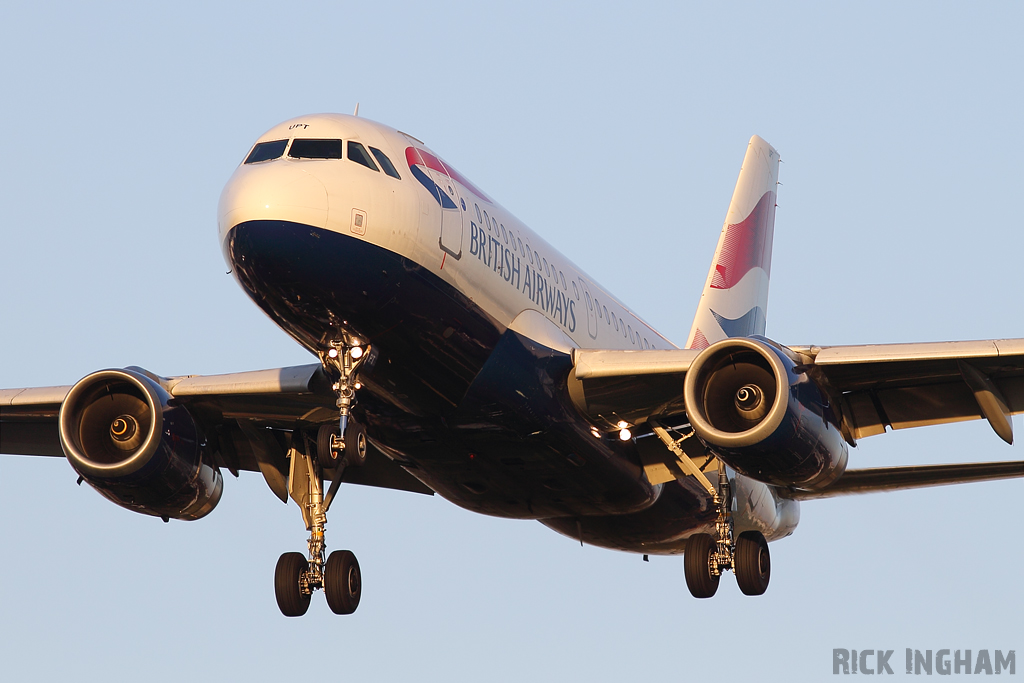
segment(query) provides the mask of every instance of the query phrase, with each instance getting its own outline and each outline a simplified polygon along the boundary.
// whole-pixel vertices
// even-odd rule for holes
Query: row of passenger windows
[[[529,263],[539,270],[543,269],[546,275],[560,284],[564,290],[569,291],[563,271],[557,271],[553,264],[549,266],[546,258],[542,258],[537,252],[531,249],[528,243],[524,245],[522,239],[508,230],[493,217],[489,216],[486,210],[481,211],[478,205],[474,203],[474,208],[479,222],[499,237],[514,250],[518,250],[523,258],[529,258]],[[576,299],[579,300],[579,294],[574,281],[573,283]]]
[[[514,250],[518,250],[523,258],[528,258],[530,263],[539,270],[543,269],[546,275],[560,284],[564,290],[569,291],[563,271],[558,270],[537,252],[531,249],[528,243],[524,244],[522,239],[508,230],[485,210],[481,211],[479,205],[474,204],[475,212],[479,223],[485,226]],[[607,307],[602,305],[595,299],[591,301],[589,294],[586,295],[588,306],[593,306],[598,318],[606,320],[609,326],[614,325],[614,329],[621,332],[623,336],[639,347],[649,349],[653,348],[646,338],[642,337],[638,331],[634,332],[630,325],[624,323],[621,318],[609,313]],[[572,285],[576,300],[580,300],[579,289],[574,279]]]
[[[546,275],[560,284],[568,292],[568,288],[563,272],[548,264],[547,260],[531,249],[528,243],[524,245],[521,239],[508,230],[493,217],[489,216],[486,210],[481,211],[478,205],[474,203],[474,208],[479,222],[493,232],[496,238],[500,238],[514,250],[518,249],[521,255],[539,270],[543,269]],[[585,292],[588,306],[591,311],[595,311],[598,318],[606,321],[609,326],[614,325],[614,329],[621,332],[624,338],[628,338],[630,342],[641,348],[649,349],[654,348],[638,331],[634,332],[629,324],[624,323],[621,318],[616,318],[615,313],[609,313],[607,306],[603,306],[596,298],[592,300],[589,294]],[[574,279],[572,283],[575,300],[580,300],[579,287]]]
[[[279,140],[257,143],[243,163],[251,164],[274,160],[282,157],[287,149],[289,158],[304,159],[342,159],[345,146],[344,141],[339,139],[307,139],[299,138],[291,141],[290,149],[287,140]],[[397,170],[385,153],[374,147],[369,147],[369,152],[361,143],[350,140],[347,144],[347,158],[374,171],[383,170],[387,175],[397,179],[402,179]],[[374,162],[375,158],[380,167]]]
[[[629,324],[625,324],[621,318],[615,316],[614,311],[610,314],[606,306],[601,304],[596,297],[591,301],[589,293],[586,296],[588,307],[595,311],[599,320],[604,319],[609,326],[614,325],[615,330],[622,333],[623,337],[629,339],[631,343],[636,344],[639,348],[651,349],[656,347],[652,346],[647,339],[641,335],[638,329],[635,333]]]

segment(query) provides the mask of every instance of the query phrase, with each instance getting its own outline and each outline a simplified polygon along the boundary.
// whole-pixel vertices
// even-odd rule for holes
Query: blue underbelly
[[[285,221],[254,221],[235,226],[224,244],[236,278],[255,303],[298,342],[314,353],[345,331],[370,343],[376,351],[373,365],[364,369],[354,417],[366,426],[368,434],[416,476],[454,503],[476,512],[507,517],[550,519],[550,526],[566,533],[564,519],[625,514],[667,506],[655,504],[665,487],[652,487],[644,476],[633,443],[595,437],[569,400],[565,379],[571,367],[571,358],[505,328],[467,296],[425,268],[390,251],[346,235]],[[671,529],[660,530],[648,513],[643,534],[627,533],[637,539],[659,534],[667,540],[704,518],[696,500],[671,507]],[[593,543],[617,547],[613,527],[602,531],[589,523]],[[672,499],[684,491],[673,484]]]

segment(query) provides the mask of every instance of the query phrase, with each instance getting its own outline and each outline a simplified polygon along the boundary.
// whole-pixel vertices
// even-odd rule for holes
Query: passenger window
[[[619,329],[619,324],[617,320],[616,321],[615,316],[612,316],[615,330],[618,331]]]
[[[491,226],[490,225],[490,218],[487,213],[485,209],[483,212],[484,220],[485,227],[490,231]]]
[[[320,139],[294,139],[291,145],[288,156],[293,158],[316,159],[341,159],[343,156],[343,151],[342,140]]]
[[[575,280],[574,282],[573,280],[574,295],[577,300],[579,300],[579,294],[578,287]]]
[[[604,307],[604,316],[607,321],[610,326],[611,324],[611,319],[609,318],[608,311],[606,307]]]
[[[508,241],[508,236],[505,229],[503,224],[501,224],[501,231],[503,238],[507,245]]]
[[[499,233],[498,228],[498,224],[495,218],[491,217],[492,228],[495,235],[497,237]]]
[[[559,274],[561,281],[563,289],[567,289],[566,281],[564,277],[564,273],[561,271],[559,271]]]
[[[539,268],[541,264],[541,260],[538,253],[535,250],[533,253],[535,261],[534,262],[536,267]]]
[[[380,172],[364,147],[359,142],[348,141],[348,156],[349,160],[353,161],[373,170]]]
[[[618,318],[618,322],[619,328],[625,339],[626,335],[626,327],[621,318]]]
[[[251,164],[276,159],[282,156],[287,145],[287,140],[277,140],[256,144],[250,153],[243,162],[245,164]]]
[[[478,205],[474,204],[475,211],[477,216],[478,222],[482,222],[481,213]]]
[[[595,303],[597,310],[597,312],[599,319],[602,317],[602,307],[598,300],[597,301],[595,297]]]
[[[389,158],[380,150],[374,147],[370,147],[371,152],[387,175],[400,180],[401,177]]]
[[[529,259],[531,264],[533,264],[534,263],[533,258],[533,253],[527,242],[526,247],[527,255]]]
[[[633,332],[631,328],[631,325],[627,325],[627,327],[629,338],[632,344],[634,341]]]
[[[546,258],[545,258],[541,261],[543,261],[543,267],[546,275],[550,276],[550,274],[547,261],[546,262]]]
[[[647,339],[645,337],[643,341],[646,349],[650,349],[651,348],[649,343]]]

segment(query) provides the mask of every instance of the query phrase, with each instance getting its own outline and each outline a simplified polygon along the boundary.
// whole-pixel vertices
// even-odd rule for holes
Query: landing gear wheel
[[[711,535],[702,533],[691,536],[687,541],[684,553],[684,573],[687,586],[692,595],[697,598],[709,598],[715,595],[720,581],[720,575],[713,574],[711,570],[711,555],[716,551],[717,545]]]
[[[770,578],[770,555],[767,541],[761,533],[756,531],[742,532],[737,540],[735,553],[736,561],[736,578],[741,591],[746,595],[760,595],[764,594],[768,586]]]
[[[332,447],[332,437],[338,435],[338,428],[334,425],[322,425],[317,432],[317,459],[322,468],[329,471],[333,471],[340,461],[341,453]]]
[[[345,454],[348,465],[355,466],[360,466],[364,464],[366,459],[368,446],[364,428],[356,422],[350,422],[347,428]]]
[[[353,613],[358,606],[361,595],[361,574],[358,562],[354,554],[347,550],[331,552],[327,560],[324,572],[324,592],[330,608],[335,614],[344,615]]]
[[[303,616],[309,608],[311,595],[303,592],[299,582],[308,568],[308,562],[302,554],[297,552],[284,553],[279,559],[275,571],[275,592],[278,605],[283,615],[289,617]]]

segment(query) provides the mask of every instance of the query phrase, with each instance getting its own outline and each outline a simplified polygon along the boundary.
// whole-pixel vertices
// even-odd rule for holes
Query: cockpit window
[[[287,145],[287,140],[275,140],[256,144],[243,163],[251,164],[276,159],[282,156]]]
[[[387,156],[380,150],[370,146],[370,150],[381,166],[386,174],[392,177],[400,180],[401,177]]]
[[[379,171],[363,145],[357,142],[348,141],[348,159],[365,166],[375,171]]]
[[[316,159],[341,159],[343,155],[342,139],[298,139],[293,140],[288,156],[293,158]]]

